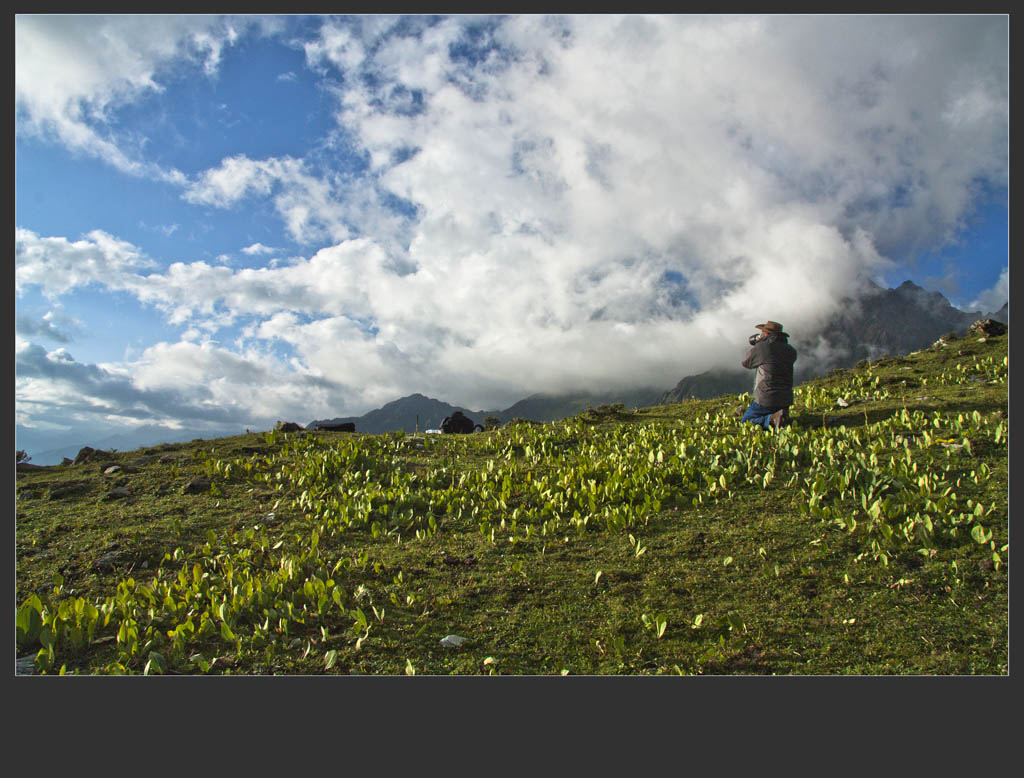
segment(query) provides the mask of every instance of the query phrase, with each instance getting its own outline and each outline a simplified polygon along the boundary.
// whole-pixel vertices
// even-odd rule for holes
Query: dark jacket
[[[793,365],[797,358],[797,351],[787,343],[787,338],[783,335],[769,335],[756,343],[749,351],[741,363],[743,367],[756,370],[754,390],[754,401],[763,406],[774,408],[789,407],[793,402]]]

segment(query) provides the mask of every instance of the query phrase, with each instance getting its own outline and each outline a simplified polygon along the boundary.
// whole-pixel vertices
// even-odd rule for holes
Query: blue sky
[[[753,323],[772,317],[808,342],[850,294],[872,281],[891,287],[910,278],[967,310],[996,310],[1008,297],[1008,25],[1006,16],[357,16],[18,16],[16,20],[16,406],[19,446],[38,446],[146,425],[220,433],[360,413],[415,391],[473,408],[502,408],[533,392],[640,384],[670,387],[683,376],[735,362]]]

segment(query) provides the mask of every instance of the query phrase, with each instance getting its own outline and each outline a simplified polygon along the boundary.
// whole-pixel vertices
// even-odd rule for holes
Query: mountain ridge
[[[361,416],[337,417],[330,419],[316,419],[306,425],[306,429],[315,429],[321,425],[355,423],[356,431],[374,434],[400,430],[408,433],[439,428],[444,418],[459,410],[476,423],[483,425],[488,417],[496,417],[501,424],[519,418],[540,422],[553,421],[575,415],[589,407],[619,402],[634,407],[644,407],[655,403],[664,391],[653,387],[621,392],[577,392],[561,394],[535,393],[502,410],[472,410],[416,393],[399,398]]]

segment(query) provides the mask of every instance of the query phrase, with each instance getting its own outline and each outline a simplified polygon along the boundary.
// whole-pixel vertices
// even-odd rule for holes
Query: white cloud
[[[226,208],[237,204],[239,200],[251,194],[268,195],[276,182],[301,168],[301,163],[294,160],[289,160],[262,162],[252,160],[244,155],[225,158],[219,168],[208,170],[201,174],[196,182],[190,186],[185,195],[186,201]]]
[[[155,267],[155,263],[134,246],[99,230],[92,231],[82,239],[75,241],[54,237],[41,237],[28,230],[18,228],[15,232],[15,289],[19,294],[26,285],[38,285],[49,296],[61,295],[73,288],[96,284],[122,290],[136,275],[139,270]]]
[[[140,228],[154,231],[162,234],[167,237],[170,237],[179,230],[181,225],[177,224],[165,225],[149,225],[144,222],[140,221],[139,226]]]
[[[254,160],[242,155],[223,159],[219,167],[202,172],[186,190],[184,197],[189,202],[223,208],[233,207],[246,197],[272,197],[289,233],[297,242],[304,243],[326,240],[341,241],[351,236],[346,221],[353,207],[345,202],[342,192],[335,192],[330,182],[307,172],[303,161],[290,158]]]
[[[199,427],[213,425],[242,427],[248,424],[269,425],[282,413],[304,424],[312,420],[311,413],[326,414],[342,390],[341,385],[325,379],[285,369],[271,354],[254,351],[241,356],[209,343],[161,343],[147,349],[132,363],[98,365],[81,363],[63,348],[51,352],[21,339],[16,348],[16,401],[23,408],[43,403],[50,409],[51,421],[81,416],[112,415],[125,419]]]
[[[242,249],[242,252],[250,256],[257,255],[262,255],[275,253],[277,250],[272,247],[266,246],[258,242]]]
[[[17,314],[15,321],[15,331],[19,336],[32,337],[43,337],[61,343],[68,343],[74,340],[75,336],[81,329],[81,323],[61,313],[50,310],[39,319],[27,315]]]
[[[229,155],[186,187],[189,203],[237,209],[246,197],[271,200],[291,238],[310,247],[310,255],[240,270],[191,260],[152,270],[140,249],[96,233],[78,244],[19,231],[16,280],[56,295],[95,281],[133,294],[191,328],[179,344],[161,344],[128,368],[140,386],[205,391],[214,403],[244,397],[272,416],[312,379],[326,382],[312,396],[334,415],[359,412],[415,390],[474,407],[497,407],[533,391],[647,383],[668,388],[683,375],[738,362],[752,324],[770,317],[813,344],[815,331],[864,280],[889,267],[895,254],[955,238],[972,206],[977,180],[1004,186],[1008,145],[1006,19],[982,16],[529,16],[406,21],[417,30],[407,35],[395,17],[330,20],[305,48],[307,64],[330,77],[340,125],[372,162],[364,178],[330,171],[329,161]],[[272,345],[290,349],[299,361],[275,360],[281,391],[257,367]],[[122,99],[154,89],[152,72],[137,67],[135,79],[118,81]],[[228,324],[244,328],[233,352],[204,340]],[[414,215],[390,204],[389,194],[414,205]],[[99,86],[75,93],[106,95]]]
[[[966,308],[970,311],[978,311],[982,313],[993,313],[1001,309],[1003,305],[1008,303],[1009,295],[1009,266],[1003,269],[997,282],[993,287],[980,293]]]
[[[164,169],[145,161],[129,139],[118,135],[110,121],[112,111],[120,106],[161,92],[160,73],[181,63],[199,64],[208,75],[215,73],[223,47],[238,37],[233,22],[220,17],[199,15],[98,15],[20,14],[15,17],[15,101],[19,133],[52,134],[71,149],[99,157],[127,174],[152,177],[179,185],[186,183],[181,171]]]

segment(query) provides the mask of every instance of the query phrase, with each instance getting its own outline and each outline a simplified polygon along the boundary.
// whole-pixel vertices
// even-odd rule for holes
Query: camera
[[[751,346],[755,345],[758,340],[761,336],[758,334],[752,334],[748,339],[748,341]]]

